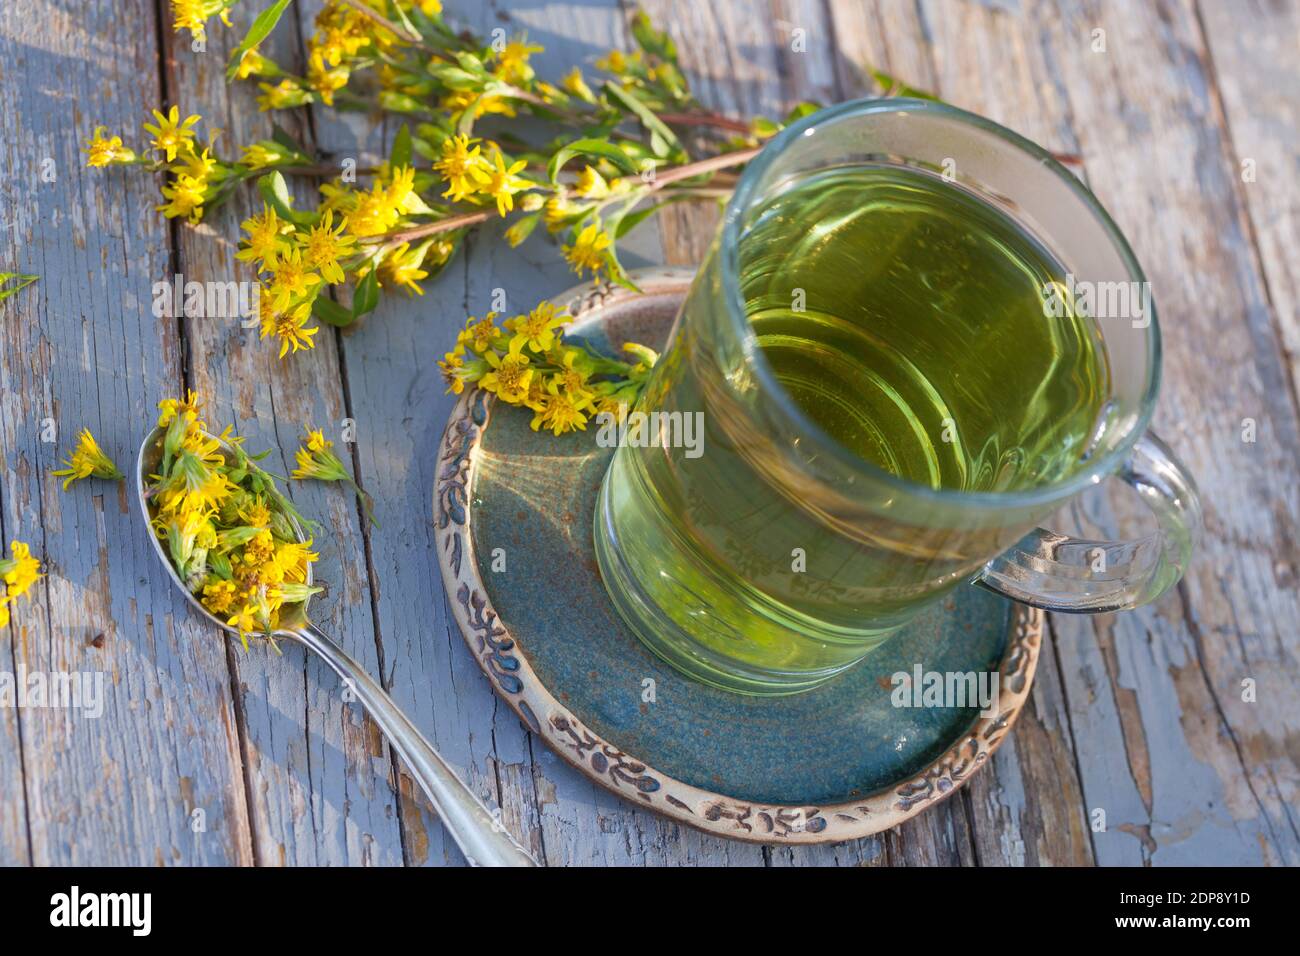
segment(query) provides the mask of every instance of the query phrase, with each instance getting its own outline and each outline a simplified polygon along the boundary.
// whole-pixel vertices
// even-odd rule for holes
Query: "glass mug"
[[[669,413],[645,419],[658,440],[620,443],[602,483],[595,516],[595,550],[608,593],[631,629],[659,656],[699,681],[748,694],[788,694],[816,686],[858,662],[923,608],[959,585],[974,582],[1020,602],[1056,611],[1101,613],[1150,603],[1180,579],[1200,532],[1201,514],[1194,483],[1166,446],[1147,430],[1159,386],[1160,336],[1148,295],[1142,314],[1085,316],[1102,347],[1104,390],[1086,453],[1048,480],[1009,490],[966,490],[908,480],[853,453],[825,432],[777,379],[751,323],[741,279],[745,244],[771,200],[811,176],[864,164],[931,174],[1000,211],[1051,254],[1076,283],[1126,283],[1130,289],[1147,289],[1139,264],[1110,217],[1082,184],[1040,147],[985,119],[933,101],[891,99],[849,102],[804,118],[777,135],[744,170],[707,257],[695,278],[658,364],[634,411]],[[1156,531],[1134,541],[1097,541],[1067,537],[1036,526],[1079,493],[1113,474],[1133,487],[1155,516]],[[937,391],[969,388],[972,374],[997,379],[1000,369],[962,369],[961,357],[929,373]],[[681,426],[671,413],[702,414],[703,442],[693,449],[670,434]],[[889,343],[898,352],[918,351],[926,329],[916,324]],[[1015,408],[1030,385],[1005,375],[1001,395]],[[803,290],[797,264],[782,286],[815,300],[817,288]]]

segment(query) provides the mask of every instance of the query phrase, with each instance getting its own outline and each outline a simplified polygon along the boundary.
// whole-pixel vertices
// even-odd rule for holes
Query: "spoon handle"
[[[332,639],[310,623],[292,634],[296,639],[316,653],[348,684],[405,762],[411,774],[421,786],[448,831],[472,866],[537,866],[536,862],[515,840],[506,828],[462,781],[379,684]]]

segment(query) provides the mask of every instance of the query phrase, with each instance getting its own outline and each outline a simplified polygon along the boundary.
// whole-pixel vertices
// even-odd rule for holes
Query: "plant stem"
[[[421,36],[412,34],[402,26],[393,22],[372,8],[357,0],[341,0],[344,4],[403,39],[413,44],[423,46],[424,42]]]
[[[360,240],[363,244],[387,243],[400,243],[482,223],[493,217],[490,211],[479,212],[466,213],[429,223],[375,236],[365,237]]]
[[[393,245],[483,223],[492,218],[492,212],[486,210],[461,214],[433,222],[361,239],[361,244],[382,244]],[[724,154],[673,168],[657,175],[653,182],[646,184],[647,194],[672,183],[702,175],[713,171],[746,163],[758,153],[758,148]]]
[[[659,189],[673,182],[691,178],[721,169],[744,164],[754,158],[761,149],[755,148],[723,154],[673,168],[657,174],[648,185],[650,192]]]
[[[746,134],[753,133],[750,125],[742,121],[729,118],[716,113],[706,112],[693,112],[689,113],[659,113],[661,120],[671,125],[702,126],[718,128]]]

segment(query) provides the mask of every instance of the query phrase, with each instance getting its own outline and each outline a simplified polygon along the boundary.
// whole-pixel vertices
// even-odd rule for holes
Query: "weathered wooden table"
[[[529,303],[572,284],[558,255],[478,237],[422,299],[386,302],[363,326],[283,363],[234,321],[154,318],[151,285],[179,273],[201,281],[240,279],[231,238],[253,202],[246,194],[201,229],[172,228],[155,212],[156,182],[135,172],[85,170],[79,148],[96,123],[134,136],[149,107],[175,103],[244,142],[270,131],[250,85],[224,83],[225,59],[262,3],[245,0],[233,30],[214,29],[204,54],[175,38],[162,0],[13,0],[0,7],[0,270],[39,273],[40,283],[0,305],[0,532],[32,543],[50,574],[0,637],[0,672],[104,672],[106,697],[98,720],[58,709],[0,708],[0,864],[457,864],[463,862],[369,720],[342,698],[337,680],[298,650],[244,653],[195,619],[158,570],[126,486],[94,481],[65,494],[49,472],[85,425],[125,467],[159,399],[192,386],[287,474],[300,425],[356,423],[350,462],[375,498],[380,529],[361,523],[353,497],[336,487],[296,483],[293,496],[332,530],[319,570],[334,585],[319,620],[383,681],[444,754],[548,864],[1300,864],[1300,407],[1300,256],[1300,8],[1285,0],[1041,3],[1034,0],[662,0],[646,7],[674,35],[701,100],[728,115],[774,114],[802,98],[833,102],[868,92],[871,64],[1082,160],[1082,173],[1123,228],[1152,280],[1165,331],[1164,385],[1156,425],[1198,476],[1208,518],[1204,547],[1184,584],[1153,608],[1117,616],[1054,618],[1029,707],[1006,745],[957,797],[895,831],[845,846],[769,849],[727,842],[663,821],[595,787],[542,747],[496,698],[447,619],[429,522],[435,446],[451,403],[433,363],[467,313],[487,310],[492,288]],[[500,26],[546,45],[543,67],[558,72],[630,43],[618,2],[451,2],[449,15],[484,34]],[[673,206],[643,252],[673,262],[692,263],[711,238],[712,213]],[[339,157],[381,151],[387,129],[314,115],[297,130]],[[294,62],[317,5],[300,1],[272,40],[276,58]]]

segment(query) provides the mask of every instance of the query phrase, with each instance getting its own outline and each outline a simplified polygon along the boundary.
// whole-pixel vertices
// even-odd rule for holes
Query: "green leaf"
[[[453,90],[468,90],[477,88],[482,85],[482,77],[453,65],[442,63],[428,67],[428,72],[444,85]]]
[[[304,151],[301,145],[285,130],[277,123],[273,123],[273,129],[272,140],[295,154],[303,154]]]
[[[671,195],[671,194],[643,208],[621,216],[615,224],[612,235],[615,240],[622,238],[642,222],[666,206],[674,203],[688,201],[693,198],[688,195]]]
[[[354,320],[374,310],[378,304],[379,298],[379,289],[377,277],[377,263],[372,263],[371,271],[356,285],[353,301],[352,315]]]
[[[817,112],[822,109],[821,105],[814,102],[805,101],[800,103],[790,111],[785,120],[785,124],[790,124],[799,119]]]
[[[580,139],[563,147],[555,153],[548,165],[548,176],[551,182],[555,182],[560,171],[569,160],[580,155],[594,156],[607,159],[624,172],[631,174],[637,172],[636,167],[622,149],[606,140],[594,139]]]
[[[392,112],[405,113],[423,113],[427,112],[426,106],[413,97],[390,90],[385,90],[380,92],[378,99],[381,109]]]
[[[243,54],[258,45],[272,32],[292,0],[278,0],[275,4],[257,16],[243,40],[232,53],[227,70],[227,80],[233,79]]]
[[[422,34],[408,16],[407,12],[403,10],[401,4],[394,3],[388,6],[394,13],[401,25],[405,27],[414,38],[422,38]]]
[[[655,30],[649,17],[644,11],[639,10],[632,20],[631,29],[636,43],[646,52],[657,56],[670,63],[677,63],[677,53],[674,42],[666,32],[660,32]]]
[[[411,166],[412,150],[412,137],[407,124],[403,123],[399,128],[394,138],[392,149],[390,155],[390,164],[395,168],[401,166]]]
[[[284,176],[278,171],[274,171],[259,178],[257,185],[263,197],[282,219],[301,225],[313,223],[316,218],[313,213],[296,211],[292,206],[292,199],[288,192]]]
[[[650,108],[638,99],[635,93],[611,81],[607,81],[603,88],[606,94],[627,110],[635,115],[651,134],[651,143],[657,155],[666,156],[672,153],[685,154],[685,150],[672,131]]]
[[[31,274],[23,274],[11,272],[0,272],[0,285],[4,285],[12,280],[18,280],[16,286],[0,289],[0,301],[3,301],[39,279],[39,275]]]
[[[909,85],[889,74],[870,67],[869,72],[882,91],[885,96],[899,96],[922,99],[937,102],[942,102],[933,94]]]
[[[320,320],[328,324],[339,327],[345,327],[353,323],[356,317],[352,312],[326,296],[322,294],[317,296],[313,303],[312,314]]]

